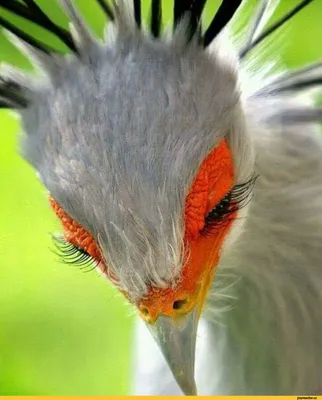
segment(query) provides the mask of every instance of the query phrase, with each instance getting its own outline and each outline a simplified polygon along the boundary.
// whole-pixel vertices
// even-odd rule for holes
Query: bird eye
[[[90,270],[95,269],[98,263],[88,252],[81,248],[69,242],[61,236],[53,236],[53,240],[55,247],[54,253],[58,256],[60,261],[66,264],[75,265],[79,267],[83,270]]]
[[[250,200],[251,196],[257,177],[258,176],[252,176],[247,182],[240,184],[235,185],[221,200],[205,217],[205,224],[203,228],[200,233],[203,234],[208,234],[213,228],[217,227],[226,222],[230,220],[229,216],[233,214],[237,211],[246,206]]]
[[[206,235],[212,232],[214,228],[218,227],[229,220],[228,216],[235,212],[238,208],[238,203],[233,201],[232,190],[226,194],[218,204],[209,212],[205,218],[205,223],[204,227],[200,232],[202,235]]]
[[[226,196],[222,198],[222,199],[208,214],[205,219],[205,224],[208,225],[213,222],[217,222],[222,221],[223,218],[228,214],[232,212],[232,194],[230,191]]]
[[[91,234],[75,220],[69,216],[59,204],[50,196],[50,203],[55,213],[60,220],[62,224],[64,232],[64,237],[60,236],[53,236],[54,242],[56,249],[56,253],[61,261],[68,264],[72,264],[80,266],[82,269],[87,268],[93,269],[98,265],[104,274],[106,272],[102,263],[102,256],[100,250]]]

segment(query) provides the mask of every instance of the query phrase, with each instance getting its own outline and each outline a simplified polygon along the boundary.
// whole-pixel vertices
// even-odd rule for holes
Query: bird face
[[[174,317],[190,312],[192,308],[197,307],[200,313],[214,273],[214,266],[218,263],[219,253],[224,239],[236,215],[236,200],[230,199],[233,185],[233,166],[230,152],[225,139],[206,158],[202,164],[185,201],[184,216],[184,223],[185,231],[181,251],[183,253],[181,270],[172,287],[160,288],[150,285],[147,293],[134,303],[138,308],[141,316],[148,322],[153,324],[160,314]],[[66,241],[80,249],[84,255],[87,254],[95,261],[102,272],[117,284],[117,277],[109,274],[109,269],[95,240],[90,233],[68,215],[55,200],[51,198],[50,202],[56,214],[63,224]],[[131,295],[120,287],[126,297],[131,301]]]
[[[192,309],[197,308],[200,314],[219,259],[219,254],[224,240],[236,215],[238,206],[236,199],[232,199],[232,191],[234,179],[232,158],[225,139],[220,144],[208,155],[201,165],[199,171],[185,200],[184,217],[184,239],[180,250],[183,254],[180,273],[171,287],[161,288],[150,285],[146,294],[134,303],[137,307],[141,317],[149,323],[154,323],[161,314],[174,318],[189,313]],[[111,274],[100,249],[93,236],[65,212],[61,206],[52,198],[50,198],[51,206],[62,223],[66,241],[77,248],[84,256],[88,254],[96,263],[99,269],[109,278],[117,284],[117,277]],[[131,301],[131,294],[120,287],[125,296]]]
[[[149,285],[146,293],[140,298],[133,300],[131,293],[123,288],[117,280],[117,276],[112,274],[99,246],[92,235],[66,213],[55,200],[51,199],[51,205],[63,224],[66,242],[77,248],[85,258],[87,254],[96,262],[99,269],[120,288],[122,292],[137,308],[140,315],[147,323],[153,335],[159,344],[179,384],[186,393],[196,393],[193,374],[195,343],[198,321],[201,313],[219,261],[221,248],[236,217],[239,208],[242,203],[249,196],[250,183],[245,186],[234,186],[234,172],[232,156],[226,140],[224,139],[210,153],[201,164],[197,174],[185,199],[184,214],[184,234],[180,249],[182,264],[179,273],[171,284],[165,288]]]

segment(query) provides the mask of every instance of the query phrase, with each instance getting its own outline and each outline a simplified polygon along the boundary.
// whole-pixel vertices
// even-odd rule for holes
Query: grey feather
[[[267,94],[274,95],[279,94],[283,92],[293,92],[303,90],[310,90],[313,86],[322,86],[322,63],[320,62],[315,63],[315,64],[293,71],[285,73],[275,78],[270,82],[262,87],[259,94],[266,96]]]
[[[94,39],[89,27],[84,21],[83,18],[77,10],[74,4],[73,0],[59,0],[61,5],[65,11],[65,12],[70,19],[71,23],[71,32],[74,40],[78,45],[79,50],[83,49],[83,54],[86,47],[92,43]]]
[[[279,123],[283,125],[297,125],[315,123],[322,120],[322,108],[315,108],[303,107],[297,106],[299,107],[294,107],[287,109],[287,108],[280,111],[278,115],[274,116],[270,119],[270,124],[277,124]]]
[[[315,63],[306,66],[283,74],[277,77],[270,82],[269,86],[270,88],[282,86],[285,84],[290,84],[295,83],[300,79],[311,79],[315,77],[322,77],[322,62],[320,61]],[[265,87],[260,90],[262,91],[265,90]]]

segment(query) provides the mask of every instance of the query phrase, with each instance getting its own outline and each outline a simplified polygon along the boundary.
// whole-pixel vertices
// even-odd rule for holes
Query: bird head
[[[174,30],[171,36],[161,36],[161,3],[153,0],[151,14],[151,35],[141,31],[140,1],[121,3],[112,10],[104,1],[98,1],[111,19],[104,44],[95,39],[70,0],[61,0],[62,6],[72,22],[72,34],[56,26],[56,32],[73,53],[67,57],[54,51],[8,24],[1,23],[21,39],[13,41],[33,59],[45,74],[40,78],[24,77],[10,69],[2,72],[2,80],[6,95],[1,94],[3,106],[19,109],[25,134],[22,141],[23,156],[33,165],[50,194],[50,202],[63,227],[63,236],[55,238],[60,253],[67,261],[83,265],[91,261],[120,290],[145,321],[159,345],[181,388],[188,394],[195,394],[194,359],[197,326],[225,244],[236,232],[241,213],[248,201],[253,184],[253,158],[240,96],[236,57],[228,52],[219,35],[242,1],[223,1],[208,29],[202,35],[200,20],[205,1],[174,1]],[[34,20],[40,24],[42,11],[27,0],[24,5],[16,3],[16,11],[33,9]]]

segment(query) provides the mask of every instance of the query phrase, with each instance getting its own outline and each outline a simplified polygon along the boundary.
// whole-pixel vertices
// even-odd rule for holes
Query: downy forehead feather
[[[28,161],[37,169],[44,183],[59,204],[100,242],[107,264],[122,286],[135,298],[145,293],[149,284],[165,287],[171,283],[182,267],[181,247],[182,241],[184,199],[203,159],[216,144],[233,128],[231,120],[235,105],[238,101],[234,65],[222,64],[219,56],[207,54],[202,48],[192,43],[187,46],[178,46],[175,41],[153,40],[134,29],[131,34],[117,34],[114,42],[102,45],[95,41],[87,46],[88,59],[72,56],[62,58],[56,74],[44,79],[32,96],[32,105],[21,113],[24,127],[23,152]]]

